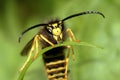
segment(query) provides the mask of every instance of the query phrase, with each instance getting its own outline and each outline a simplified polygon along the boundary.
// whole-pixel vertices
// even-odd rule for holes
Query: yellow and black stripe
[[[68,80],[67,73],[68,75],[67,70],[68,64],[66,56],[65,58],[65,54],[64,49],[66,48],[62,47],[56,47],[58,48],[51,49],[51,50],[46,52],[46,53],[43,54],[43,58],[46,70],[48,77],[49,80]]]

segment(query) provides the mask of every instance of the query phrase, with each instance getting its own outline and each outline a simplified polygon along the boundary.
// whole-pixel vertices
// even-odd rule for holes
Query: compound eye
[[[52,27],[47,27],[48,32],[51,33],[52,33]]]
[[[59,24],[59,27],[62,31],[62,26],[63,25]]]
[[[63,30],[63,23],[60,21],[58,25],[61,30]]]

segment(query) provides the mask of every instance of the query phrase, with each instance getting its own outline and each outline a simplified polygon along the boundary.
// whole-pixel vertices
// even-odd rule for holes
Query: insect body
[[[87,12],[83,12],[69,16],[61,20],[57,20],[59,19],[46,23],[42,24],[40,24],[33,26],[22,32],[21,36],[19,38],[19,42],[20,42],[23,35],[28,31],[32,29],[37,27],[41,27],[40,31],[36,34],[32,40],[28,42],[28,44],[26,45],[21,53],[23,55],[25,55],[29,53],[28,59],[27,59],[25,63],[21,69],[22,71],[32,56],[33,51],[35,51],[34,59],[37,58],[38,54],[38,48],[43,49],[49,46],[52,46],[53,48],[54,49],[52,49],[48,51],[43,54],[42,54],[45,67],[48,77],[49,80],[68,80],[68,62],[69,56],[66,56],[65,57],[64,49],[68,48],[69,50],[70,48],[70,46],[63,46],[54,48],[54,47],[55,44],[59,44],[65,41],[68,36],[72,41],[78,41],[74,36],[74,35],[71,30],[66,28],[64,25],[64,21],[65,21],[71,18],[82,15],[87,14],[99,14],[103,16],[104,18],[104,16],[101,12],[91,11],[85,11]],[[68,55],[69,55],[69,51],[68,50]]]

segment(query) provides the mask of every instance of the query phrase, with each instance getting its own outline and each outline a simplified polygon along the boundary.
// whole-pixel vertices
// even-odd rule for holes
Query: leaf
[[[78,42],[66,41],[68,42],[64,42],[61,44],[56,44],[54,48],[56,47],[65,46],[69,46],[67,45],[72,46],[85,46],[98,48],[103,49],[102,47],[98,46],[85,42]],[[25,67],[20,73],[19,78],[18,76],[18,80],[23,80],[24,77],[26,72],[29,67],[33,62],[34,61],[36,61],[32,58],[31,58]],[[51,49],[53,49],[53,47],[49,46],[51,47],[47,47],[43,49],[39,52],[42,52],[40,53],[39,54],[40,57],[41,55],[42,54],[50,50]]]

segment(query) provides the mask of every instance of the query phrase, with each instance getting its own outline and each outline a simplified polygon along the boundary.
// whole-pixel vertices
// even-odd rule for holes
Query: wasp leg
[[[68,78],[68,70],[67,72],[68,68],[68,64],[69,58],[66,58],[66,63],[65,74],[65,80],[69,79]]]
[[[66,57],[66,64],[65,75],[65,79],[67,80],[68,76],[68,63],[70,54],[70,50],[71,46],[66,46],[68,49],[68,53]]]
[[[72,46],[67,46],[68,50],[68,54],[67,56],[69,59],[70,52],[70,48],[72,51],[72,57],[74,61],[75,59],[74,50]]]
[[[34,48],[36,44],[35,44],[38,40],[38,36],[37,34],[34,38],[34,40],[31,48],[27,59],[23,65],[20,69],[19,71],[22,72],[20,71],[24,71],[23,70],[26,66],[30,60],[32,56],[34,49]]]
[[[72,31],[70,30],[72,29],[68,29],[66,30],[69,36],[71,41],[79,42],[81,40],[77,40],[74,35]]]
[[[35,42],[36,44],[35,49],[36,47],[36,52],[33,58],[35,60],[38,56],[38,50],[39,46],[38,41],[39,37],[40,36],[36,35],[37,38]]]
[[[66,30],[69,36],[71,41],[79,42],[81,40],[77,40],[74,35],[72,31],[70,30],[72,29],[68,29]],[[70,51],[70,47],[72,51],[72,56],[73,60],[75,60],[74,51],[73,47],[71,46],[67,46],[68,50],[69,50],[68,55]]]
[[[41,34],[40,33],[40,37],[48,43],[53,47],[56,46],[46,38]]]
[[[75,59],[74,55],[74,51],[73,47],[69,46],[65,46],[68,48],[68,53],[66,57],[66,67],[65,76],[65,80],[67,80],[68,76],[68,63],[70,54],[70,50],[72,50],[72,57],[74,61]]]
[[[72,57],[74,61],[75,59],[74,50],[72,46],[71,48],[72,52]]]

